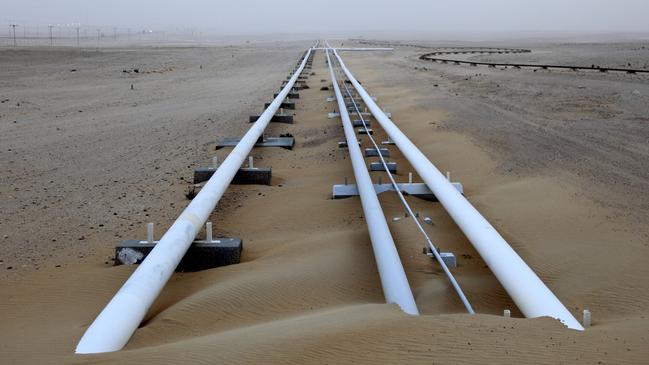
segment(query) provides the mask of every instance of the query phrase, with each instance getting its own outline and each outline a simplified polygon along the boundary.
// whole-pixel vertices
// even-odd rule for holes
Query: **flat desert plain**
[[[222,161],[230,149],[213,150],[218,138],[242,136],[249,127],[248,116],[261,112],[312,40],[205,46],[130,46],[93,49],[26,47],[0,49],[0,196],[2,200],[0,230],[0,362],[7,364],[89,364],[268,363],[319,364],[366,363],[647,364],[649,353],[649,75],[635,74],[475,67],[425,62],[418,57],[440,47],[456,46],[529,48],[532,53],[512,55],[470,55],[467,59],[649,68],[649,43],[635,41],[602,43],[530,42],[486,43],[381,42],[396,47],[394,52],[342,53],[347,65],[401,129],[439,169],[463,184],[466,197],[496,228],[578,319],[585,308],[592,312],[593,324],[583,332],[571,331],[552,318],[525,319],[483,261],[440,204],[408,197],[413,209],[434,222],[425,229],[442,250],[455,252],[459,265],[453,272],[478,314],[468,316],[438,265],[422,253],[424,242],[411,220],[403,219],[403,209],[394,193],[379,195],[421,315],[408,317],[397,306],[385,303],[359,199],[331,200],[332,185],[354,177],[347,152],[336,145],[343,137],[340,119],[326,117],[335,104],[326,100],[333,92],[320,89],[331,83],[323,52],[316,52],[308,89],[300,92],[293,125],[270,123],[267,134],[292,133],[296,139],[295,149],[253,149],[256,165],[274,169],[271,186],[231,186],[211,216],[216,235],[244,239],[242,263],[199,272],[175,274],[123,351],[96,355],[74,355],[74,348],[87,327],[133,271],[134,266],[113,266],[114,246],[124,239],[145,237],[145,224],[153,221],[159,238],[185,207],[194,169],[209,165],[216,154]],[[397,181],[406,181],[412,168],[394,147],[390,159],[398,163]],[[383,141],[387,135],[375,125],[376,138]],[[512,309],[512,318],[502,317],[503,309]],[[365,45],[346,40],[345,45]]]

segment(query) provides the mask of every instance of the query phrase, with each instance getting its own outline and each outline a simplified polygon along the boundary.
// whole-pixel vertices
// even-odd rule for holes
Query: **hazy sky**
[[[238,34],[307,32],[347,34],[351,36],[360,35],[367,31],[433,33],[514,33],[520,31],[572,32],[649,32],[649,0],[449,0],[322,0],[318,1],[302,0],[230,0],[226,1],[188,0],[181,1],[149,0],[0,0],[0,22],[39,25],[66,23],[142,28],[151,27],[208,28]]]

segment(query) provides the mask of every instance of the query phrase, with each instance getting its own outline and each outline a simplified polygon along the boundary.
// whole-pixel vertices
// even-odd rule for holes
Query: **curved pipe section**
[[[147,257],[139,266],[107,305],[87,330],[76,347],[76,353],[82,354],[118,351],[124,347],[140,324],[153,303],[173,273],[175,269],[231,182],[233,178],[287,95],[302,71],[312,50],[308,49],[300,65],[287,84],[235,147],[202,189],[162,237]]]
[[[364,159],[346,107],[344,99],[336,80],[328,50],[326,54],[331,78],[343,126],[348,148],[364,214],[366,221],[375,258],[386,302],[398,304],[405,313],[417,316],[419,313],[405,273],[372,182]]]
[[[376,119],[444,207],[478,252],[521,311],[527,317],[549,316],[559,320],[571,329],[584,330],[581,325],[559,300],[486,219],[477,211],[465,197],[456,190],[446,178],[387,116],[383,112],[345,66],[340,56],[333,50],[343,71]]]

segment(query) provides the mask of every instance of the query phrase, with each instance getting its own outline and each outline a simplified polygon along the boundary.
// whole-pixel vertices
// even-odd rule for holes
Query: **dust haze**
[[[73,24],[90,27],[116,27],[134,29],[151,29],[206,34],[248,35],[293,34],[354,37],[359,36],[450,38],[511,38],[540,35],[611,34],[636,34],[649,33],[649,2],[642,0],[585,0],[565,1],[551,0],[540,2],[505,0],[485,1],[419,1],[411,0],[397,1],[373,0],[349,1],[335,0],[318,2],[289,0],[264,1],[246,0],[233,2],[199,0],[164,2],[148,0],[136,1],[86,1],[76,0],[48,1],[27,0],[23,1],[1,1],[0,23],[23,25],[27,29],[50,24],[64,25]]]

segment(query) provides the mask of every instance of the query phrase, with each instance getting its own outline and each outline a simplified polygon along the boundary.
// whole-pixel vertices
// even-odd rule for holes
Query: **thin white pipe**
[[[344,99],[337,83],[329,55],[329,51],[326,51],[330,74],[343,125],[349,153],[369,234],[386,302],[398,304],[405,313],[417,316],[419,313],[404,270],[369,174],[360,148],[357,142],[357,138],[346,108]]]
[[[206,184],[163,236],[147,257],[134,272],[86,331],[76,348],[76,353],[98,353],[116,351],[124,347],[173,273],[175,269],[229,185],[231,181],[287,95],[303,69],[311,52],[309,48],[301,64],[287,84],[222,163]]]
[[[478,252],[524,315],[531,318],[545,316],[556,318],[571,329],[583,330],[582,326],[551,291],[493,227],[450,182],[383,112],[346,67],[340,56],[334,51],[343,71],[375,118],[411,164]]]
[[[364,129],[375,150],[395,192],[399,198],[402,204],[422,235],[423,235],[434,257],[442,268],[466,309],[469,314],[476,314],[465,295],[459,284],[442,258],[437,249],[419,221],[418,215],[414,213],[397,184],[393,176],[388,167],[386,160],[380,152],[380,148],[370,133],[365,120],[360,110],[358,105],[346,84],[343,84],[347,95],[351,100],[356,113],[363,124]]]

